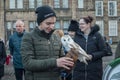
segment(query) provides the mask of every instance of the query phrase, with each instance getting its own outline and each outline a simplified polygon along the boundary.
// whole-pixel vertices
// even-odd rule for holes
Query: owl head
[[[65,35],[61,37],[61,41],[63,46],[64,46],[67,51],[68,51],[72,48],[71,44],[75,43],[74,42],[72,38],[68,35]]]

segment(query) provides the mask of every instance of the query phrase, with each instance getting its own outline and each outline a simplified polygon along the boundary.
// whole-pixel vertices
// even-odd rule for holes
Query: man
[[[6,58],[6,52],[4,43],[0,38],[0,80],[1,80],[4,75],[4,65]]]
[[[22,59],[20,51],[21,43],[23,35],[25,31],[25,29],[24,22],[21,20],[17,20],[15,25],[16,27],[16,32],[10,37],[9,42],[10,53],[13,57],[13,62],[15,73],[16,80],[23,80],[24,68],[23,69]]]
[[[25,34],[22,41],[21,51],[22,55],[23,64],[25,68],[26,71],[25,76],[25,80],[60,80],[60,69],[63,68],[70,70],[73,65],[74,65],[73,60],[73,59],[66,57],[61,57],[64,55],[63,51],[61,47],[60,37],[55,34],[54,33],[54,27],[56,20],[56,15],[52,8],[48,6],[41,6],[36,9],[37,19],[38,28],[37,26],[32,32],[28,33]]]

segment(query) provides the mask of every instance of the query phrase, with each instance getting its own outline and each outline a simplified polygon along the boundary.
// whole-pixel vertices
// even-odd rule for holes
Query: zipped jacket
[[[51,31],[51,33],[47,34],[43,31],[40,31],[37,26],[32,32],[28,33],[25,34],[22,41],[22,45],[21,49],[23,64],[25,68],[26,72],[25,76],[25,80],[59,80],[60,78],[60,70],[61,69],[57,68],[56,59],[62,56],[63,56],[63,52],[60,40],[60,37],[59,37]]]
[[[21,44],[22,38],[24,34],[24,32],[22,33],[14,32],[14,34],[10,36],[9,43],[10,54],[13,56],[13,64],[15,68],[23,69],[22,59],[20,51]]]
[[[87,61],[88,63],[88,65],[85,64],[79,61],[77,61],[77,62],[74,69],[73,74],[73,80],[102,80],[102,69],[103,71],[102,62],[102,57],[106,55],[107,49],[106,51],[105,41],[104,41],[102,36],[101,35],[98,31],[99,31],[98,26],[95,26],[91,28],[91,31],[89,35],[88,34],[88,38],[85,38],[84,33],[82,31],[78,30],[75,36],[74,41],[82,47],[86,52],[88,54],[92,55],[93,59],[92,57],[92,60]]]

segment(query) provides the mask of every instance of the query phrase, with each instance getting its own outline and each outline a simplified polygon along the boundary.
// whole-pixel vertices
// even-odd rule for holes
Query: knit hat
[[[70,23],[68,30],[69,31],[77,31],[79,28],[79,23],[75,20],[71,20]]]
[[[50,17],[51,17],[55,16],[56,18],[56,15],[54,11],[50,6],[44,5],[45,6],[38,7],[35,12],[37,15],[37,24],[40,25],[40,23],[44,21],[46,19]]]

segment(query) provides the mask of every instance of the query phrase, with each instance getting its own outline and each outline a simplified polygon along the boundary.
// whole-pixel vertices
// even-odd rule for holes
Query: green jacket
[[[52,31],[49,35],[44,33],[44,32],[39,30],[37,26],[32,32],[28,33],[26,33],[23,37],[21,48],[21,51],[23,63],[24,66],[26,71],[25,76],[25,80],[59,80],[60,76],[60,70],[61,69],[57,68],[56,62],[56,59],[62,56],[63,56],[63,51],[61,45],[60,37],[58,37],[55,33],[54,35]]]
[[[120,41],[119,41],[116,48],[115,54],[115,58],[120,58]]]

